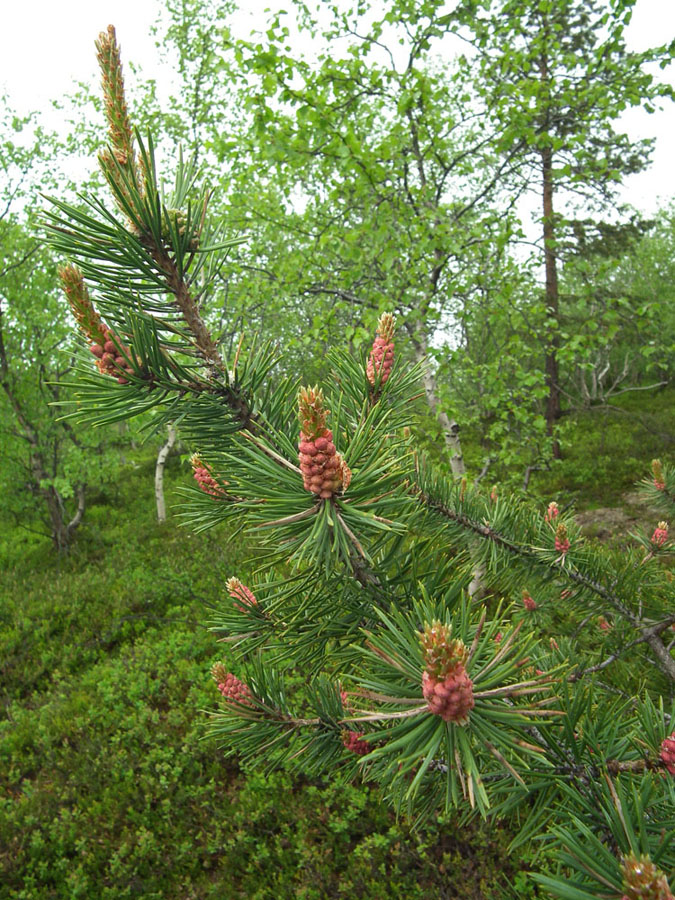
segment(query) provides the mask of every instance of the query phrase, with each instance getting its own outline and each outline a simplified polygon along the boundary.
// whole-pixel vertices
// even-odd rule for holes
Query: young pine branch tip
[[[323,393],[318,387],[300,388],[298,397],[300,428],[300,439],[298,444],[300,468],[305,489],[326,500],[347,489],[351,480],[351,472],[341,456],[336,450],[333,440],[333,432],[327,427],[327,420],[330,413],[325,407]]]

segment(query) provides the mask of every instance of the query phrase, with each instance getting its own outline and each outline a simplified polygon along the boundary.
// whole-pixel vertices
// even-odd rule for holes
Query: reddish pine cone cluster
[[[198,454],[194,454],[191,458],[191,463],[194,477],[202,490],[209,495],[216,497],[222,497],[224,494],[224,490],[218,483],[213,476],[211,468],[199,458]]]
[[[129,379],[124,376],[133,374],[133,368],[122,353],[129,357],[129,350],[117,339],[117,345],[113,340],[116,336],[107,326],[103,326],[103,343],[93,343],[90,347],[90,351],[97,359],[97,367],[102,374],[107,374],[117,378],[118,383],[127,384]]]
[[[394,344],[393,339],[395,327],[395,318],[389,313],[383,313],[378,321],[377,334],[370,353],[366,368],[367,380],[374,386],[379,375],[381,385],[384,385],[389,378],[393,366],[394,356]]]
[[[425,662],[425,670],[422,677],[422,691],[430,711],[444,720],[461,725],[468,723],[469,714],[475,703],[473,695],[473,684],[464,667],[468,656],[467,648],[460,639],[451,639],[451,626],[433,622],[431,626],[427,624],[420,636]]]
[[[443,679],[436,679],[427,672],[423,673],[422,687],[423,695],[428,705],[430,712],[441,717],[445,721],[449,721],[463,726],[468,722],[469,714],[475,703],[473,696],[473,684],[463,666],[459,665]]]
[[[663,740],[660,749],[660,757],[670,775],[675,776],[675,730],[671,735]]]
[[[533,611],[537,608],[537,604],[526,589],[523,589],[522,594],[522,601],[525,609],[529,611]]]
[[[362,739],[365,733],[359,732],[355,732],[345,729],[342,733],[342,741],[345,748],[359,756],[364,756],[371,752],[372,748],[370,743]]]
[[[227,700],[244,705],[251,706],[252,693],[249,687],[234,675],[228,672],[222,663],[215,663],[211,670],[212,675],[222,696]]]
[[[340,454],[336,452],[332,431],[328,428],[326,422],[329,412],[324,407],[323,393],[317,388],[302,388],[299,393],[299,416],[301,428],[299,445],[299,460],[305,489],[324,499],[328,499],[338,492],[346,490],[351,479],[351,473]]]
[[[662,547],[667,542],[669,535],[669,527],[667,522],[660,521],[651,538],[651,543],[657,547]]]
[[[570,548],[570,542],[567,535],[567,530],[565,524],[561,523],[556,529],[555,540],[555,550],[563,554],[566,554]]]
[[[655,488],[660,491],[665,491],[665,479],[663,473],[662,464],[659,459],[653,459],[651,466],[654,480],[653,483]]]
[[[642,856],[637,858],[631,854],[622,858],[623,887],[624,893],[622,900],[675,900],[669,886],[666,875],[654,864],[648,856]]]
[[[241,601],[234,603],[235,608],[242,612],[246,612],[247,609],[258,604],[257,599],[250,589],[245,585],[236,577],[232,577],[226,583],[226,588],[230,596],[236,601]]]

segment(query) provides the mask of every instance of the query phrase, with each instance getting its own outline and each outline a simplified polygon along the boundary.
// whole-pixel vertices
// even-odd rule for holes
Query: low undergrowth
[[[380,802],[376,785],[337,786],[328,780],[308,781],[281,774],[244,773],[204,736],[207,709],[215,707],[218,694],[207,672],[224,653],[205,625],[209,604],[222,595],[227,577],[250,575],[249,548],[222,532],[195,536],[172,520],[160,528],[154,521],[151,460],[122,470],[117,489],[92,503],[77,543],[68,558],[55,558],[45,541],[14,541],[2,534],[6,562],[0,612],[0,665],[3,718],[0,724],[0,880],[3,896],[15,900],[142,897],[146,900],[204,898],[447,897],[468,900],[495,896],[498,885],[519,884],[519,861],[507,859],[508,834],[504,829],[442,821],[413,832]],[[174,458],[168,477],[168,488],[188,478]]]

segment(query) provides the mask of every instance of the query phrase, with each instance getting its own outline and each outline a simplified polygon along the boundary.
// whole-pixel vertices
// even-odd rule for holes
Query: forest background
[[[667,201],[648,218],[618,202],[620,188],[650,161],[649,141],[629,140],[613,124],[625,109],[669,104],[669,91],[646,73],[669,61],[672,49],[665,46],[637,61],[620,46],[632,3],[594,4],[539,4],[537,20],[525,4],[466,4],[465,16],[451,21],[439,4],[395,4],[349,13],[325,3],[319,24],[297,6],[297,24],[318,50],[311,60],[291,41],[285,16],[271,15],[265,32],[251,40],[229,32],[234,6],[174,1],[157,37],[178,82],[167,98],[152,79],[128,78],[129,101],[142,134],[151,128],[163,159],[193,154],[213,194],[224,232],[247,240],[227,254],[204,312],[226,349],[233,350],[242,331],[278,341],[285,351],[279,373],[321,381],[327,349],[346,344],[355,355],[369,341],[382,311],[398,314],[399,347],[412,361],[430,358],[413,430],[441,470],[575,508],[589,536],[628,540],[626,533],[654,517],[630,490],[652,457],[670,458],[675,431],[672,390],[675,213]],[[97,88],[89,83],[59,105],[70,126],[65,138],[3,101],[0,296],[0,360],[2,631],[3,864],[11,897],[102,896],[356,896],[479,896],[500,878],[526,897],[527,847],[502,869],[509,824],[466,830],[458,841],[446,823],[412,832],[371,801],[371,787],[338,790],[321,781],[244,775],[212,746],[195,741],[202,729],[199,710],[214,704],[205,673],[216,654],[203,609],[222,595],[225,578],[256,568],[244,541],[213,531],[195,538],[162,506],[164,470],[169,487],[190,481],[189,452],[176,429],[156,434],[151,412],[133,424],[97,429],[60,418],[69,383],[77,377],[72,322],[57,288],[57,260],[40,235],[43,193],[74,200],[76,187],[101,188],[92,161],[106,141]],[[443,50],[450,31],[460,31],[466,50],[448,59]],[[542,41],[547,43],[548,72],[540,67]],[[564,33],[545,30],[564,16]]]

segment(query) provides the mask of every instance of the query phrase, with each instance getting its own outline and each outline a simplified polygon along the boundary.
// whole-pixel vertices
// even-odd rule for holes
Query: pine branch
[[[668,617],[661,622],[651,626],[644,626],[641,630],[641,636],[625,645],[619,650],[609,656],[601,663],[578,670],[570,674],[568,680],[573,682],[581,679],[587,675],[600,671],[606,668],[634,647],[642,643],[648,642],[654,635],[658,635],[675,623],[675,613],[672,616]],[[668,646],[665,650],[669,651]]]
[[[675,662],[659,635],[667,626],[643,625],[639,616],[632,611],[615,591],[618,580],[615,574],[608,576],[609,588],[595,577],[568,566],[561,566],[559,560],[551,561],[544,558],[531,546],[519,543],[490,526],[453,507],[448,503],[434,497],[417,484],[409,492],[426,508],[445,519],[461,527],[462,531],[477,537],[504,552],[512,559],[517,558],[521,563],[561,582],[567,581],[588,591],[611,606],[635,628],[641,632],[640,643],[647,643],[662,670],[671,680],[675,681]]]

